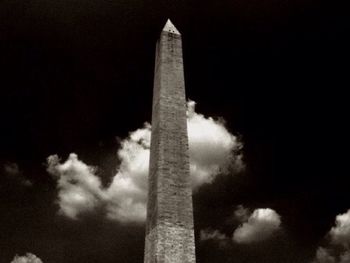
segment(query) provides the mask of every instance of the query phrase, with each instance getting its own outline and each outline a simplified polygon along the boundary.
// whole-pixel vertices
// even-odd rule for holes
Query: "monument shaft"
[[[184,81],[181,35],[168,19],[157,43],[156,51],[154,83],[152,117],[152,132],[149,177],[149,192],[148,197],[145,249],[144,263],[195,263],[195,254],[192,201],[192,192],[190,178],[186,108],[185,88]]]

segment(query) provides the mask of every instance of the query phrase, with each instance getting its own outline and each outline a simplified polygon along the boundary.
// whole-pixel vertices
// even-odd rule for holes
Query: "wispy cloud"
[[[250,214],[249,209],[244,207],[245,206],[240,205],[239,204],[234,212],[234,215],[235,219],[236,219],[241,222],[245,222],[248,221]]]
[[[29,180],[24,176],[22,171],[19,166],[16,162],[8,162],[3,165],[3,171],[7,177],[7,178],[20,185],[27,187],[32,186],[32,182]]]
[[[57,200],[60,207],[60,213],[74,219],[84,212],[92,211],[98,206],[104,207],[108,218],[122,222],[143,222],[146,216],[147,180],[149,163],[151,130],[151,125],[146,123],[143,127],[130,133],[128,137],[121,141],[121,146],[118,152],[120,164],[116,174],[108,187],[102,187],[95,168],[90,166],[79,160],[77,154],[71,154],[65,162],[61,163],[57,155],[53,155],[47,158],[48,165],[47,170],[57,180],[58,196]],[[193,189],[198,189],[201,185],[211,183],[218,174],[229,172],[233,174],[245,168],[242,159],[242,143],[226,129],[224,123],[202,115],[195,112],[195,103],[191,100],[188,104],[188,112],[187,117],[190,153],[190,170]]]
[[[12,175],[17,175],[21,172],[20,171],[18,164],[14,162],[12,162],[4,164],[4,170],[7,174]]]
[[[319,263],[335,263],[336,261],[335,257],[332,254],[331,256],[330,250],[327,249],[322,247],[319,247],[317,250],[315,260],[312,262]]]
[[[227,238],[227,236],[219,231],[220,230],[205,229],[200,231],[200,239],[201,241],[212,240],[226,240]]]

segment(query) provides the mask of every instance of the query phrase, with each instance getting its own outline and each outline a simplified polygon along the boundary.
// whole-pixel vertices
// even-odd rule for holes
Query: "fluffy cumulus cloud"
[[[274,233],[280,229],[281,221],[280,216],[273,210],[269,208],[263,208],[259,209],[256,209],[249,217],[246,222],[240,225],[234,232],[232,237],[235,242],[240,243],[250,243],[265,240],[272,236]]]
[[[121,142],[121,147],[118,152],[118,156],[121,161],[117,174],[113,178],[112,183],[106,191],[109,201],[107,207],[107,215],[109,218],[124,222],[129,221],[143,221],[146,217],[147,182],[148,169],[149,163],[149,155],[151,132],[151,126],[146,123],[143,128],[130,133],[129,137]]]
[[[281,228],[281,221],[280,217],[277,212],[269,208],[265,208],[255,209],[252,214],[248,211],[250,210],[239,204],[234,212],[235,219],[241,222],[240,226],[234,230],[231,238],[217,230],[207,229],[200,231],[200,237],[201,241],[211,240],[215,240],[219,241],[231,239],[233,241],[237,243],[246,244],[257,242],[265,240],[269,238]]]
[[[31,253],[27,253],[27,254],[23,256],[18,256],[17,254],[11,262],[12,263],[43,263],[42,260],[33,254]]]
[[[328,234],[330,239],[327,248],[321,247],[318,248],[313,263],[350,263],[350,209],[346,213],[342,214],[336,216],[335,222],[335,226],[332,227]]]
[[[71,154],[65,162],[61,163],[57,155],[53,155],[47,158],[47,171],[56,178],[58,191],[58,203],[62,214],[74,219],[81,213],[94,210],[97,206],[104,207],[108,218],[122,222],[143,222],[146,216],[147,180],[150,150],[151,126],[146,123],[143,127],[130,133],[128,137],[121,142],[121,146],[117,153],[120,163],[118,170],[108,187],[102,188],[100,180],[96,173],[96,169],[82,162],[75,154]],[[234,173],[244,169],[241,151],[242,143],[226,129],[224,123],[204,116],[195,112],[195,103],[191,100],[188,104],[188,112],[187,117],[190,153],[190,167],[192,183],[194,190],[206,183],[211,183],[218,174],[229,172]]]
[[[47,171],[55,177],[57,181],[58,195],[58,203],[60,208],[59,212],[73,219],[77,218],[78,214],[85,212],[92,211],[100,202],[100,201],[105,199],[105,192],[102,190],[100,178],[95,175],[96,169],[93,167],[87,165],[80,160],[76,154],[72,153],[65,162],[61,164],[58,156],[56,155],[49,156],[47,159]]]
[[[350,211],[349,209],[346,213],[336,216],[335,225],[335,226],[331,228],[330,233],[331,239],[334,244],[339,244],[349,248],[350,242]]]
[[[188,127],[190,162],[190,166],[193,186],[194,188],[198,187],[204,183],[209,183],[214,179],[217,174],[226,172],[230,166],[236,170],[242,170],[244,166],[240,152],[242,145],[238,138],[230,133],[225,127],[223,122],[214,120],[212,117],[207,118],[201,114],[195,113],[195,102],[189,100],[188,105],[188,119],[187,123]]]

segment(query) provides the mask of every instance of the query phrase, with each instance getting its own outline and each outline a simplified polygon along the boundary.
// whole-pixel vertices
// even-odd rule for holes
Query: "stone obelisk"
[[[152,118],[152,129],[150,159],[149,182],[144,263],[195,263],[194,229],[193,224],[192,192],[190,178],[188,140],[186,114],[186,106],[181,35],[169,19],[162,30],[156,49]]]

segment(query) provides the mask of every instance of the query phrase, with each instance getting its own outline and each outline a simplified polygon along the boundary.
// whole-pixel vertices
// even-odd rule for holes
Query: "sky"
[[[143,262],[144,228],[153,80],[155,43],[168,17],[182,33],[186,90],[188,101],[188,124],[197,263],[227,262],[246,263],[350,263],[350,205],[347,157],[347,67],[349,59],[348,22],[346,8],[335,2],[270,0],[172,1],[72,0],[1,0],[0,5],[0,201],[0,263],[18,263]]]

